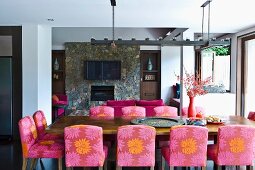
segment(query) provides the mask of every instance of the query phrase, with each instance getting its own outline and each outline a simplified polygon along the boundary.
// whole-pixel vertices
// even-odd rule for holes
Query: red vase
[[[189,97],[190,100],[188,108],[188,117],[196,117],[196,110],[194,102],[194,97]]]

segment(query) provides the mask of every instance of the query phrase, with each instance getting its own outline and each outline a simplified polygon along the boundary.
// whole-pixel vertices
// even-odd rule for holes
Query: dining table
[[[118,127],[126,125],[132,125],[131,120],[135,119],[133,118],[124,118],[118,117],[110,119],[100,118],[94,118],[87,116],[63,116],[58,119],[52,124],[47,127],[46,130],[47,133],[56,134],[60,135],[65,133],[64,132],[64,128],[69,126],[76,125],[93,125],[102,127],[104,136],[105,135],[112,135],[117,134]],[[213,123],[208,123],[204,126],[208,129],[208,135],[212,135],[213,136],[217,135],[219,127],[227,125],[249,125],[255,127],[255,121],[250,120],[244,117],[238,116],[225,116],[223,122]],[[172,127],[155,127],[156,131],[156,135],[169,135],[170,129]],[[186,118],[181,118],[184,119]]]

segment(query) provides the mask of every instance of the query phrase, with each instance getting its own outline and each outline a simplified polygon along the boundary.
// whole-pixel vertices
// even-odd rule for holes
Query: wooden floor
[[[22,153],[20,143],[19,141],[9,142],[4,141],[0,141],[0,170],[21,170],[22,164]],[[55,159],[41,159],[41,161],[38,161],[36,168],[38,170],[57,170],[57,160]],[[115,168],[115,151],[113,150],[109,153],[108,170],[114,170]],[[213,166],[212,161],[207,161],[207,170],[213,170]],[[149,168],[123,168],[123,170],[146,170]],[[158,170],[158,164],[161,160],[157,160],[155,170]],[[228,170],[231,170],[236,168],[230,167],[225,168]],[[160,157],[158,151],[157,153],[157,157]],[[78,170],[82,168],[75,168],[75,170],[77,169]],[[167,166],[164,170],[168,170]],[[64,164],[64,160],[63,163],[63,167],[65,167]],[[93,170],[98,168],[92,168]],[[178,168],[178,170],[180,169],[182,168]],[[240,168],[243,169],[245,168]]]

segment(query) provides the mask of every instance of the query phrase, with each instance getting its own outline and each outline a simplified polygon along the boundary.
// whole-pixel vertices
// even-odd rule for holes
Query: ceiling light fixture
[[[218,41],[218,40],[209,38],[210,32],[210,4],[213,0],[208,0],[204,3],[203,3],[201,7],[203,8],[202,25],[202,39],[193,41],[188,40],[190,39],[182,40],[177,40],[176,37],[177,36],[183,33],[183,32],[181,32],[173,38],[171,40],[159,38],[158,40],[150,40],[147,38],[144,40],[135,40],[137,39],[133,38],[130,40],[125,40],[119,39],[115,41],[114,32],[114,6],[116,6],[116,2],[115,0],[111,0],[111,5],[113,8],[113,20],[112,33],[113,35],[112,40],[105,39],[103,40],[97,40],[93,38],[91,38],[91,44],[94,45],[103,45],[107,44],[112,46],[112,47],[116,48],[116,45],[149,45],[156,46],[154,45],[161,46],[203,46],[201,47],[210,46],[222,46],[230,45],[230,40],[228,39]],[[208,5],[209,5],[208,12],[208,39],[206,42],[204,39],[203,26],[204,28],[204,8]],[[186,29],[183,29],[184,32]]]
[[[114,8],[116,5],[116,1],[115,0],[111,0],[112,10],[112,41],[111,46],[112,48],[116,48],[117,47],[114,41],[115,39],[115,26],[114,28],[115,22],[115,17],[114,12],[115,12]]]

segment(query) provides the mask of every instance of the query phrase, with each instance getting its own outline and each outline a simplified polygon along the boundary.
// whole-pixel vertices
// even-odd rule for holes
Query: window
[[[209,76],[213,77],[212,78],[212,83],[213,84],[208,87],[207,87],[209,92],[214,93],[218,93],[223,92],[230,91],[230,52],[229,47],[210,47],[212,48],[203,49],[201,52],[201,63],[200,67],[201,71],[201,78],[203,79]]]

